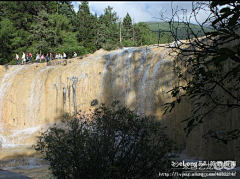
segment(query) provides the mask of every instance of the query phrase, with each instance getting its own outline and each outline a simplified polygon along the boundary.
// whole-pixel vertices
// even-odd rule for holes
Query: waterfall
[[[5,95],[8,91],[12,84],[15,77],[24,67],[25,66],[12,66],[4,75],[0,83],[0,124],[2,120],[2,107],[4,106],[2,106]]]
[[[76,114],[78,110],[82,109],[86,110],[91,106],[91,102],[98,100],[98,104],[105,103],[110,103],[117,100],[126,105],[140,114],[152,113],[156,112],[158,89],[162,84],[162,79],[158,76],[162,73],[162,68],[168,60],[164,58],[166,51],[157,51],[152,47],[130,47],[108,52],[101,50],[95,55],[91,55],[87,58],[73,61],[68,61],[66,66],[61,65],[49,66],[42,64],[36,64],[20,66],[11,66],[2,76],[0,83],[0,109],[3,109],[3,102],[7,99],[13,102],[8,104],[10,110],[4,109],[4,113],[0,110],[1,117],[7,120],[6,125],[12,129],[7,131],[3,126],[0,132],[0,139],[3,143],[22,144],[16,141],[19,134],[23,135],[22,140],[19,136],[19,141],[27,141],[26,136],[35,133],[39,126],[47,125],[54,122],[65,113]],[[14,83],[14,87],[12,86],[17,74],[20,74],[18,81]],[[18,95],[12,96],[18,88]],[[28,130],[33,132],[23,132]],[[15,107],[17,103],[19,107]],[[25,71],[21,72],[22,68]]]
[[[164,51],[161,53],[157,53],[150,48],[139,48],[131,47],[126,49],[114,51],[104,55],[103,57],[106,61],[103,72],[101,83],[101,91],[99,97],[100,101],[110,101],[109,96],[113,97],[110,99],[119,101],[123,104],[133,108],[138,114],[155,113],[154,109],[156,104],[156,97],[158,88],[161,83],[161,79],[158,77],[161,73],[161,68],[165,68],[163,64],[168,63],[168,60],[164,58],[168,51]]]
[[[36,132],[40,130],[42,126],[34,126],[36,127],[27,128],[22,130],[18,130],[4,131],[2,128],[1,132],[6,134],[7,132],[7,135],[3,136],[4,135],[0,135],[0,140],[2,143],[2,147],[12,147],[20,145],[22,145],[26,139],[27,140],[30,137]]]
[[[27,122],[32,125],[30,126],[36,126],[38,123],[39,116],[38,118],[38,116],[40,109],[41,104],[43,99],[42,98],[43,91],[44,87],[44,80],[45,80],[44,76],[47,74],[48,70],[53,68],[52,66],[48,67],[48,66],[38,71],[37,72],[33,79],[30,90],[30,95],[28,103],[27,111],[28,117],[26,122]]]

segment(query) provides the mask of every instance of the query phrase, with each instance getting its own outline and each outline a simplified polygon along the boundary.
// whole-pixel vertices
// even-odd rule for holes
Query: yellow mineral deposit
[[[106,103],[110,104],[113,100],[118,100],[140,114],[151,115],[155,115],[157,120],[161,120],[168,126],[168,133],[177,143],[180,150],[184,153],[193,158],[201,160],[233,160],[240,161],[235,142],[232,142],[227,145],[217,143],[212,139],[203,139],[202,135],[206,133],[211,127],[216,126],[217,129],[226,128],[230,129],[235,126],[239,117],[237,111],[215,118],[211,115],[211,120],[206,120],[204,124],[198,127],[186,138],[183,128],[187,125],[180,122],[190,114],[191,108],[190,104],[184,101],[171,112],[163,116],[162,105],[172,99],[171,95],[166,93],[177,84],[177,79],[172,70],[175,64],[175,57],[173,52],[169,48],[153,46],[133,48],[132,47],[111,51],[100,50],[92,54],[88,54],[82,58],[68,59],[62,63],[58,61],[53,61],[47,65],[46,63],[25,65],[0,66],[0,139],[3,147],[15,145],[31,145],[35,143],[39,131],[44,131],[52,124],[61,120],[61,117],[66,113],[73,114],[80,110],[87,110],[95,106],[90,106],[94,100],[99,103]]]

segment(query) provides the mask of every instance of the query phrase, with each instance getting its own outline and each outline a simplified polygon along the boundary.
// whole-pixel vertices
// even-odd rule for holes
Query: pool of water
[[[33,179],[47,179],[54,178],[49,169],[49,166],[47,161],[42,158],[44,157],[31,146],[25,145],[17,146],[6,146],[2,148],[0,148],[0,168],[3,171],[0,170],[0,176],[1,174],[7,175],[4,177],[12,177],[17,178],[19,173],[20,174]]]

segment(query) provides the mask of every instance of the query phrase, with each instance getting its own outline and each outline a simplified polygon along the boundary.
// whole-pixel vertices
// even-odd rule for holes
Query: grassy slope
[[[157,30],[164,30],[169,31],[169,24],[166,22],[143,22],[147,24],[148,24],[149,27],[152,31]],[[187,35],[187,30],[186,26],[182,23],[177,24],[177,21],[174,25],[177,29],[177,34],[180,39],[186,39]],[[194,32],[195,33],[199,36],[203,36],[203,33],[201,27],[199,25],[191,24],[190,23],[190,27]],[[205,32],[207,32],[211,31],[211,29],[207,27],[204,27]]]

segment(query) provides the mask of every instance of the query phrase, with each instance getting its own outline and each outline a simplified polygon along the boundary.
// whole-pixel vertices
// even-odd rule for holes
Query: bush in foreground
[[[169,172],[171,166],[169,157],[173,157],[174,143],[164,132],[166,128],[159,122],[155,120],[152,116],[144,117],[139,116],[129,109],[115,102],[109,107],[102,106],[95,109],[93,113],[88,117],[83,115],[68,121],[62,121],[62,127],[52,127],[40,135],[36,145],[35,149],[42,152],[46,160],[48,160],[53,174],[59,178],[73,179],[81,178],[88,179],[139,178],[143,179],[148,178],[159,178],[159,172]]]

